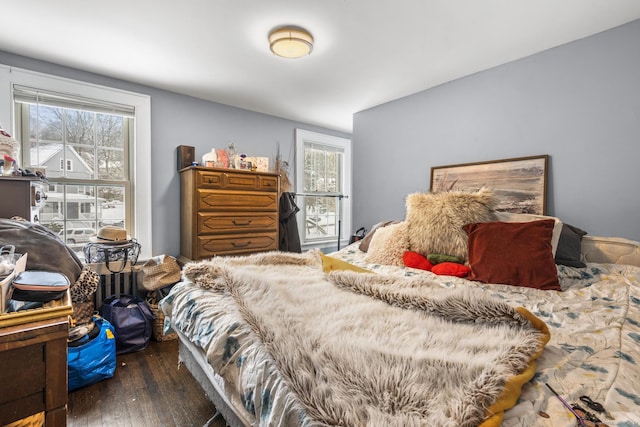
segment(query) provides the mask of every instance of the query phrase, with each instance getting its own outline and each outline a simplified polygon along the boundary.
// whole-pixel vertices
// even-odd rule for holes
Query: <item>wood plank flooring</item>
[[[214,405],[208,399],[200,386],[184,366],[178,367],[178,340],[160,342],[152,341],[146,351],[117,355],[117,365],[114,377],[69,393],[68,404],[67,427],[92,427],[96,426],[113,427],[139,427],[154,426],[204,427],[216,412]],[[226,422],[219,416],[207,427],[224,427]]]

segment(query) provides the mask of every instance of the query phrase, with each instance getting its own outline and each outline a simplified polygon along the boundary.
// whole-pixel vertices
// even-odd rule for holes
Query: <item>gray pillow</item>
[[[587,265],[581,261],[581,241],[583,236],[587,234],[587,232],[569,224],[563,223],[562,229],[555,256],[555,263],[572,267],[583,268]]]

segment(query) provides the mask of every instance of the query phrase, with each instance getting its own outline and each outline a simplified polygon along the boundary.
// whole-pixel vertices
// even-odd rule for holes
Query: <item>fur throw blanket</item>
[[[540,354],[545,343],[545,336],[520,312],[509,305],[470,290],[448,290],[423,278],[403,278],[347,271],[322,272],[322,258],[315,252],[296,254],[275,252],[234,258],[221,257],[186,265],[183,274],[195,284],[229,296],[265,350],[305,414],[302,425],[371,426],[477,426],[497,415],[499,424],[502,412],[493,410],[502,397],[508,380],[526,370]]]

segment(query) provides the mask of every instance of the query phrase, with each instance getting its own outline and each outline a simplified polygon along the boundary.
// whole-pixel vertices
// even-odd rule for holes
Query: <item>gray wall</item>
[[[640,240],[640,51],[640,20],[623,26],[455,81],[355,114],[353,135],[354,147],[354,227],[367,226],[386,219],[403,219],[405,214],[404,198],[408,193],[429,190],[430,168],[434,166],[545,154],[550,155],[547,213],[586,230],[592,235],[617,236]]]
[[[179,178],[176,165],[176,146],[181,145],[195,146],[196,160],[200,161],[203,154],[213,148],[223,148],[232,142],[239,151],[255,156],[270,157],[272,164],[279,143],[281,156],[293,166],[294,128],[301,128],[342,137],[351,138],[348,134],[215,103],[149,87],[135,84],[27,58],[0,51],[0,63],[16,67],[145,94],[151,96],[151,118],[152,152],[149,160],[152,166],[152,218],[153,242],[152,255],[163,254],[178,255],[180,250],[179,215]]]

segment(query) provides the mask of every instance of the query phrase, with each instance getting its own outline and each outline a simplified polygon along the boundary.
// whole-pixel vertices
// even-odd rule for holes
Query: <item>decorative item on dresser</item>
[[[195,149],[193,146],[179,145],[177,148],[177,170],[180,170],[186,167],[190,167],[195,160]]]
[[[180,171],[181,193],[181,248],[180,263],[208,258],[218,255],[235,255],[274,250],[278,250],[278,222],[279,176],[274,173],[200,167],[188,167]]]

